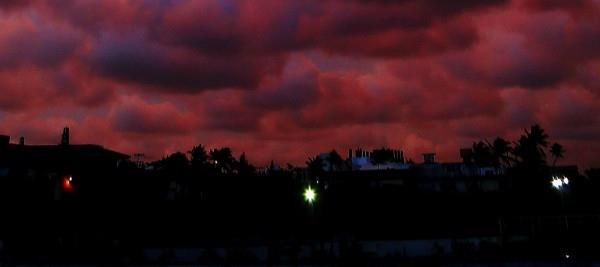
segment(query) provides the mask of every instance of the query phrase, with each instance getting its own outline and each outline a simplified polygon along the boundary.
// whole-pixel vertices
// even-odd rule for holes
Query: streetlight
[[[310,187],[312,186],[308,186],[305,190],[304,192],[304,196],[305,200],[306,201],[310,204],[312,204],[316,199],[316,194],[315,190]]]
[[[561,207],[563,211],[564,212],[565,212],[565,208],[564,197],[565,187],[569,185],[570,181],[567,177],[563,175],[562,177],[557,176],[553,176],[551,182],[552,186],[560,192],[560,197]],[[567,232],[569,231],[569,227],[568,218],[566,214],[564,216],[565,228]],[[568,254],[567,257],[568,259]]]
[[[551,183],[554,188],[558,190],[562,190],[564,186],[566,186],[568,185],[570,181],[569,180],[566,176],[559,177],[557,176],[553,176],[552,179]]]

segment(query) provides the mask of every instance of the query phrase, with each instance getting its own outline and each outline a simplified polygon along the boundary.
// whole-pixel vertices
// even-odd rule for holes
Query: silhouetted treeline
[[[235,246],[236,242],[256,243],[268,246],[314,244],[331,240],[393,240],[446,238],[457,239],[474,236],[500,236],[506,244],[496,242],[492,251],[519,248],[556,249],[567,238],[572,246],[584,247],[600,237],[600,221],[595,219],[600,209],[600,172],[592,168],[584,177],[571,169],[556,164],[566,152],[558,143],[551,144],[549,137],[541,127],[535,125],[526,130],[519,139],[511,142],[499,137],[492,141],[476,141],[463,158],[464,162],[447,166],[457,169],[496,167],[506,171],[482,176],[455,175],[446,177],[428,176],[429,171],[446,166],[442,164],[409,164],[410,168],[399,170],[352,171],[352,162],[344,158],[335,150],[308,159],[305,166],[277,167],[273,162],[265,169],[257,170],[243,152],[237,159],[229,147],[207,151],[201,144],[184,153],[179,151],[152,163],[125,161],[98,166],[80,163],[81,168],[65,166],[56,169],[43,163],[39,169],[31,169],[26,158],[1,181],[1,198],[7,203],[21,203],[25,200],[62,200],[49,209],[55,219],[35,227],[40,218],[0,228],[0,235],[15,262],[37,255],[39,261],[72,259],[67,251],[75,251],[82,257],[94,257],[99,261],[126,257],[135,262],[142,260],[141,249],[147,247],[200,247]],[[400,160],[390,148],[380,148],[371,153],[372,164],[380,164]],[[569,185],[559,189],[551,187],[552,176],[569,175]],[[308,203],[304,198],[304,191],[309,186],[316,191],[316,201]],[[484,190],[483,182],[497,184],[492,191]],[[571,229],[565,231],[564,218],[571,218]],[[526,241],[510,241],[514,236],[527,237]],[[100,252],[105,250],[112,256],[104,258]],[[279,262],[294,263],[290,258]],[[166,253],[164,262],[170,262]]]

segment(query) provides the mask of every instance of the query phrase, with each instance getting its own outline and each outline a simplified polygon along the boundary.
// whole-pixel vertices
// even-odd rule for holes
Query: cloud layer
[[[152,160],[177,150],[184,151],[199,143],[209,146],[230,146],[239,153],[244,152],[256,163],[263,164],[273,159],[283,164],[288,162],[302,164],[309,155],[334,148],[342,151],[359,146],[367,148],[390,146],[404,149],[409,157],[419,160],[421,153],[436,151],[442,160],[458,160],[458,149],[476,140],[498,136],[514,138],[527,126],[537,122],[547,129],[553,140],[565,144],[568,162],[587,167],[600,164],[600,0],[557,1],[525,0],[465,0],[457,1],[377,0],[271,1],[267,0],[147,1],[110,0],[100,1],[1,1],[0,9],[0,131],[15,136],[24,135],[29,143],[56,143],[62,126],[71,126],[75,143],[97,143],[129,153],[144,152]]]

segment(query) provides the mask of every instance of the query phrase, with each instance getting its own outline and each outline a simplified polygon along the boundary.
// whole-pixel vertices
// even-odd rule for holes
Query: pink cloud
[[[199,143],[210,147],[231,146],[237,154],[245,151],[252,161],[262,164],[271,162],[303,164],[308,156],[335,148],[345,155],[347,148],[391,146],[404,149],[410,158],[418,160],[421,153],[436,151],[443,160],[457,160],[459,148],[480,139],[502,136],[515,139],[523,129],[533,123],[542,123],[553,140],[563,143],[568,151],[564,162],[598,167],[600,122],[597,118],[600,104],[600,81],[597,74],[600,69],[600,7],[596,1],[541,1],[469,0],[448,2],[407,0],[303,1],[59,1],[1,1],[0,9],[0,131],[16,136],[24,135],[31,143],[54,143],[63,126],[71,126],[75,143],[98,143],[129,153],[145,152],[153,160],[178,150],[184,151]]]

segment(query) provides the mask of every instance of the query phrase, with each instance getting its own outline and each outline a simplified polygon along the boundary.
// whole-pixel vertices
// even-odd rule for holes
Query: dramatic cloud
[[[33,1],[29,0],[5,0],[0,2],[0,9],[3,9],[7,11],[11,11],[10,10],[19,8],[24,7],[28,5]]]
[[[74,53],[79,43],[77,34],[71,31],[72,29],[55,25],[46,25],[32,18],[20,18],[14,17],[4,18],[0,17],[0,26],[3,30],[0,34],[0,69],[11,69],[20,67],[24,65],[33,65],[43,67],[55,67],[61,64]]]
[[[231,87],[238,88],[252,88],[258,85],[262,76],[278,65],[280,60],[266,60],[250,57],[221,57],[210,55],[200,55],[174,48],[149,43],[142,37],[123,36],[117,37],[113,36],[107,37],[103,36],[97,42],[90,54],[88,60],[93,70],[104,76],[118,80],[156,88],[181,92],[195,92],[207,89],[215,89]]]
[[[190,133],[197,125],[195,116],[191,113],[180,110],[171,103],[158,103],[154,104],[144,102],[137,98],[122,100],[123,103],[117,107],[113,114],[114,126],[116,130],[127,133],[143,134],[150,134],[177,135]]]
[[[391,146],[404,149],[408,156],[418,161],[421,153],[437,152],[442,160],[458,160],[458,149],[476,140],[501,136],[514,139],[530,124],[539,123],[548,130],[552,140],[564,144],[567,151],[565,163],[576,163],[583,167],[600,166],[600,75],[600,0],[470,0],[450,1],[420,0],[339,0],[308,1],[276,0],[140,1],[129,0],[73,1],[30,0],[0,2],[0,132],[15,136],[25,136],[28,143],[57,143],[61,127],[71,126],[75,143],[97,143],[129,153],[144,152],[151,161],[177,150],[184,151],[201,142],[208,147],[230,146],[238,153],[244,152],[258,165],[270,162],[303,164],[307,156],[334,148],[345,155],[348,148]]]

